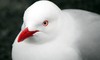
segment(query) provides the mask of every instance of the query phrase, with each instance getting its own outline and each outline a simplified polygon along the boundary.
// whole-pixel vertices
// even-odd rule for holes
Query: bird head
[[[25,40],[32,42],[32,41],[37,42],[44,42],[52,40],[58,35],[59,27],[59,22],[58,24],[59,20],[59,19],[61,12],[60,8],[53,3],[49,1],[38,1],[36,2],[28,8],[26,10],[24,14],[23,20],[24,28],[22,28],[22,30],[18,37],[18,42],[21,42]]]

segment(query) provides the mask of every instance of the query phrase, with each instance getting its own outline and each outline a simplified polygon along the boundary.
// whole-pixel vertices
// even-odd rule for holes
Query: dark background
[[[0,60],[11,60],[11,55],[12,43],[13,43],[15,38],[20,30],[21,24],[22,24],[23,16],[25,9],[35,2],[36,1],[38,0],[0,0]],[[58,5],[61,9],[66,9],[64,8],[69,9],[81,9],[86,10],[100,14],[100,0],[50,0],[53,2]]]

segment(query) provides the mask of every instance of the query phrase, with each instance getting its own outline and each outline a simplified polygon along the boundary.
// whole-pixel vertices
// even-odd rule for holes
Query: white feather
[[[38,1],[32,5],[25,11],[24,18],[24,22],[21,30],[22,30],[26,27],[28,27],[31,32],[34,29],[38,29],[42,31],[36,34],[35,35],[35,36],[28,38],[25,40],[19,43],[17,41],[18,36],[16,39],[13,45],[12,54],[12,59],[15,60],[100,60],[100,46],[100,15],[86,11],[81,10],[77,10],[71,9],[61,10],[53,3],[49,1]],[[46,19],[48,19],[50,22],[48,26],[46,27],[41,26],[41,22],[45,20]]]

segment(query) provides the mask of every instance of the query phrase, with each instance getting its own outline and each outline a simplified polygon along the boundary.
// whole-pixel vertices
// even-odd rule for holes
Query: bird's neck
[[[60,31],[59,35],[60,34],[58,39],[60,40],[65,43],[67,42],[68,45],[73,45],[71,44],[75,43],[76,40],[78,36],[77,33],[77,26],[75,25],[77,25],[75,21],[72,16],[69,15],[71,14],[65,13],[67,14],[62,14],[60,20],[59,19],[60,25],[58,26],[60,26],[59,30],[60,28],[59,32]],[[63,40],[64,40],[65,41],[63,41]]]

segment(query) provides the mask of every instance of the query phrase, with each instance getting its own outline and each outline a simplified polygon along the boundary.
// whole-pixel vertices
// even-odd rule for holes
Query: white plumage
[[[25,11],[22,28],[21,31],[15,40],[14,45],[13,43],[12,54],[12,59],[15,60],[100,60],[100,25],[100,15],[86,11],[80,10],[71,9],[61,10],[53,3],[49,1],[38,1],[32,5]],[[20,41],[21,37],[20,39],[19,36],[20,38],[21,33],[23,32],[25,28],[28,28],[29,31],[33,31],[38,30],[40,31],[35,33],[32,35],[34,36],[28,37]],[[48,25],[44,26],[43,23],[46,20],[48,20]],[[18,39],[18,38],[19,38],[19,42]]]

